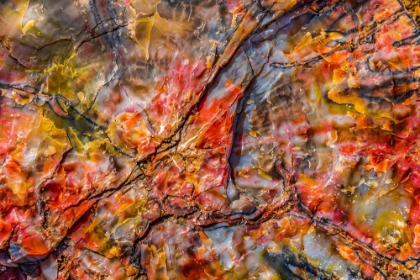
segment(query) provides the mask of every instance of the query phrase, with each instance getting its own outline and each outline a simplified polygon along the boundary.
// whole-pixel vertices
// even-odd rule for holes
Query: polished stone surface
[[[210,279],[420,279],[420,225],[420,104],[418,100],[420,81],[420,31],[416,24],[418,8],[415,1],[381,0],[240,0],[122,0],[13,0],[0,3],[0,279]]]

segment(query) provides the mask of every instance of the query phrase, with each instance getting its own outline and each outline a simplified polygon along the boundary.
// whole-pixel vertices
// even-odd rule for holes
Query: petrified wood
[[[419,7],[415,1],[381,0],[68,0],[0,0],[0,279],[420,279],[420,102],[420,31],[416,23]]]

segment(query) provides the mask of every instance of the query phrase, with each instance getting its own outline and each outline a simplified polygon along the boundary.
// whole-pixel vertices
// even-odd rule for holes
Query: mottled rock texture
[[[415,1],[379,0],[0,0],[0,279],[420,279],[420,31],[416,24],[419,5]]]

